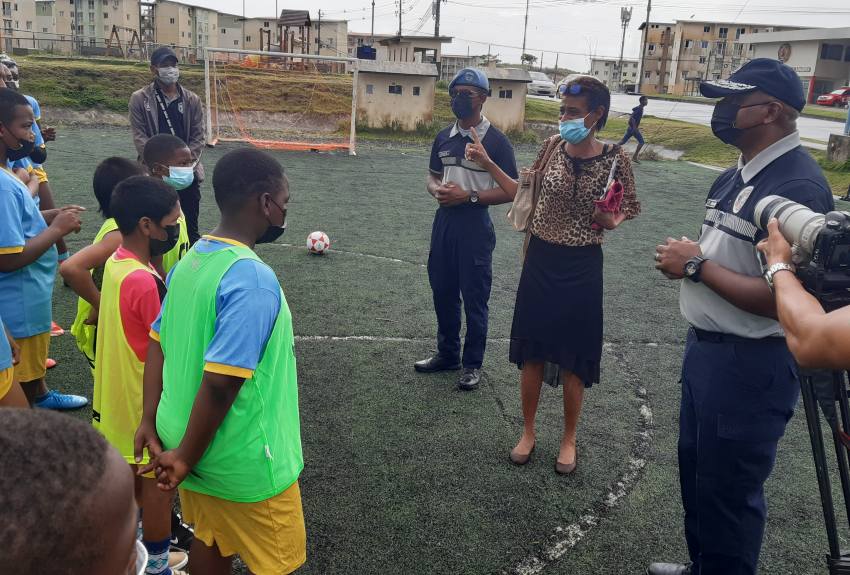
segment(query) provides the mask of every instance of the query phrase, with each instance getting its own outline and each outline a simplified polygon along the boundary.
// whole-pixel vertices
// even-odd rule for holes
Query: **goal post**
[[[213,146],[218,143],[231,141],[246,142],[261,148],[285,150],[345,151],[352,155],[356,154],[356,131],[358,60],[354,58],[207,47],[204,51],[204,70],[207,144]]]

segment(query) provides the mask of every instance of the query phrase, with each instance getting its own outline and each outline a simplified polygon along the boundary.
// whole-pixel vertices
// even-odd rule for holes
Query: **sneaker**
[[[57,364],[56,360],[55,360],[51,358],[47,358],[45,362],[45,367],[46,369],[50,369],[54,368]]]
[[[85,397],[76,395],[60,393],[54,390],[50,390],[44,395],[34,401],[34,407],[43,409],[62,410],[70,410],[82,408],[88,405],[88,401]]]
[[[169,567],[175,575],[177,575],[182,572],[178,570],[187,565],[189,560],[188,553],[184,551],[176,551],[173,550],[169,551],[168,564]]]
[[[55,337],[64,335],[65,334],[65,330],[63,329],[58,325],[54,322],[51,322],[51,326],[50,333],[51,337]]]
[[[181,550],[186,550],[190,549],[194,536],[194,530],[182,520],[181,514],[172,510],[171,523],[171,531],[172,533],[170,542],[172,547]]]
[[[473,368],[464,368],[461,376],[458,381],[458,389],[465,391],[472,391],[478,389],[481,379],[481,370]]]

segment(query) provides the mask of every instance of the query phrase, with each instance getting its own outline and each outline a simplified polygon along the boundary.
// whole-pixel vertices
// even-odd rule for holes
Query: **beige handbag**
[[[543,156],[540,161],[535,163],[530,169],[524,168],[520,171],[517,192],[511,207],[507,213],[507,218],[516,231],[525,233],[530,227],[534,211],[539,198],[543,180],[548,169],[551,157],[556,149],[563,141],[560,137],[556,137],[549,143]]]

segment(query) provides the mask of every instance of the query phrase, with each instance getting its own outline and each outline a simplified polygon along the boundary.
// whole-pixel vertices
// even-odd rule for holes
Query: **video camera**
[[[783,197],[772,195],[763,198],[755,205],[753,223],[760,229],[766,232],[768,223],[773,217],[778,220],[781,233],[793,247],[794,261],[797,268],[797,275],[807,290],[818,298],[828,311],[850,304],[850,212],[835,211],[824,214],[817,213],[802,205]]]

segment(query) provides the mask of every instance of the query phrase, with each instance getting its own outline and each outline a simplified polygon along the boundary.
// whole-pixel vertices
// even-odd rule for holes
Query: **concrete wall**
[[[491,95],[484,104],[483,112],[490,122],[504,132],[515,130],[520,130],[524,128],[525,107],[527,92],[527,84],[523,82],[503,80],[491,80],[490,84],[491,90]]]
[[[360,72],[358,76],[357,97],[357,122],[372,128],[385,128],[397,126],[405,130],[415,130],[418,123],[426,123],[432,121],[435,94],[436,78],[429,76],[414,76],[365,72]],[[401,87],[402,94],[390,93],[389,89],[391,85]],[[419,87],[419,96],[414,95],[414,87]]]
[[[322,20],[321,27],[316,19],[312,23],[310,32],[311,40],[310,54],[316,54],[318,46],[319,34],[320,29],[322,46],[320,53],[321,55],[337,57],[344,57],[348,55],[348,25],[347,21],[330,20]]]
[[[242,23],[239,16],[227,14],[219,13],[218,18],[217,34],[218,38],[218,47],[232,49],[243,49],[242,32]],[[246,26],[246,36],[248,35]]]

